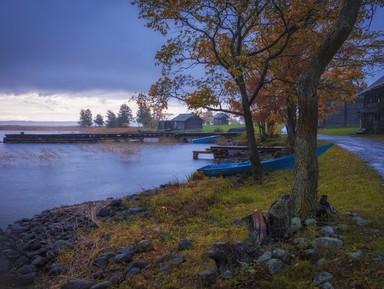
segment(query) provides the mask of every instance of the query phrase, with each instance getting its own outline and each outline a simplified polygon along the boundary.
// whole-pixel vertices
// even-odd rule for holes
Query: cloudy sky
[[[121,104],[126,103],[135,111],[135,104],[127,102],[134,93],[148,90],[149,86],[157,80],[161,72],[155,65],[154,54],[166,40],[160,34],[144,27],[145,22],[138,19],[138,10],[130,4],[130,0],[0,0],[0,120],[71,121],[78,121],[80,109],[90,108],[94,115],[98,113],[105,115],[107,110],[118,111]],[[383,25],[384,14],[381,10],[373,24],[378,30]],[[170,113],[186,112],[176,104],[170,107]]]

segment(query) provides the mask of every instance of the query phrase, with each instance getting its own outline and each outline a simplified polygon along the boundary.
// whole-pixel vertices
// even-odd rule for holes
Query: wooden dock
[[[123,141],[138,140],[142,141],[146,138],[176,138],[184,141],[188,141],[194,138],[216,135],[219,135],[227,138],[238,136],[238,133],[211,133],[187,132],[183,133],[173,132],[138,132],[114,134],[100,134],[84,133],[50,134],[38,134],[22,132],[18,134],[6,134],[2,142],[12,144],[31,143],[96,143],[104,141]]]
[[[200,154],[213,154],[214,158],[217,159],[221,158],[225,158],[238,155],[248,156],[249,154],[248,147],[246,146],[210,146],[212,147],[208,148],[204,151],[193,151],[193,159],[198,159]],[[279,146],[274,146],[270,147],[264,146],[259,146],[258,149],[259,153],[267,154],[265,153],[273,154],[283,149],[285,147]]]

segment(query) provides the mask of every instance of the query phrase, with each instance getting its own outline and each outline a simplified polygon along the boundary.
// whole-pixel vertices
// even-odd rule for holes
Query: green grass
[[[151,240],[155,248],[153,252],[141,254],[136,258],[155,264],[162,256],[181,255],[186,259],[185,263],[171,267],[171,273],[164,273],[156,265],[122,283],[118,288],[195,288],[198,283],[197,276],[198,272],[215,268],[214,262],[205,256],[214,242],[245,240],[249,234],[245,225],[234,225],[233,222],[250,214],[255,210],[268,210],[270,206],[277,196],[290,193],[293,179],[293,170],[275,172],[268,175],[262,184],[257,184],[251,179],[245,179],[240,182],[235,178],[224,178],[210,179],[197,174],[187,183],[175,184],[159,190],[155,196],[142,198],[139,202],[125,200],[127,207],[146,206],[151,213],[146,219],[134,219],[125,222],[105,223],[84,238],[92,240],[99,251],[131,245],[143,239]],[[384,254],[384,180],[362,161],[353,154],[338,147],[334,146],[319,158],[320,173],[318,195],[327,194],[329,201],[341,212],[352,211],[373,222],[363,230],[347,230],[344,235],[345,249],[351,251],[364,250],[366,258],[357,263],[351,263],[342,253],[335,256],[324,269],[335,275],[334,288],[382,288],[384,277],[382,264],[374,264],[371,257],[375,254]],[[260,288],[316,288],[311,282],[314,268],[310,262],[301,259],[297,256],[293,259],[291,269],[272,277],[260,265],[252,264],[239,268],[231,279],[221,281],[211,288],[251,288],[253,283],[259,284]],[[71,278],[82,278],[91,279],[89,269],[82,267],[81,259],[92,260],[97,254],[94,248],[78,247],[76,253],[68,253],[59,260],[66,262],[75,268],[78,262],[78,270],[71,270],[72,274]],[[177,250],[178,241],[184,238],[193,239],[193,248],[182,252]],[[51,288],[60,288],[64,279],[68,281],[68,276],[62,276]],[[103,243],[101,237],[108,231],[111,241]],[[119,269],[116,264],[109,270],[124,270],[124,264]],[[340,217],[342,222],[348,222],[345,217]],[[284,247],[290,244],[279,244]]]
[[[321,134],[335,136],[345,136],[353,134],[355,134],[361,129],[358,127],[340,127],[338,128],[324,128],[318,129],[318,134]]]
[[[245,125],[243,124],[234,124],[232,125],[203,125],[203,132],[227,132],[229,129],[234,128],[245,128]],[[255,124],[255,129],[257,129],[256,131],[258,131],[258,130],[257,126]]]

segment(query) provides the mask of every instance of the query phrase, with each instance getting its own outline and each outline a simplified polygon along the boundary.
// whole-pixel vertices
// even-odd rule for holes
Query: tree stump
[[[268,236],[268,230],[266,221],[261,211],[255,211],[254,213],[247,216],[241,219],[247,224],[247,225],[249,232],[249,240],[252,245],[256,245],[257,246],[261,244]]]
[[[269,210],[268,219],[268,228],[269,236],[272,240],[276,241],[285,240],[289,238],[291,234],[291,223],[292,211],[289,204],[290,196],[286,195],[284,196],[279,196],[275,202],[271,206]]]
[[[327,197],[327,195],[322,195],[319,202],[319,206],[317,210],[316,215],[318,218],[325,217],[329,218],[334,216],[336,213],[337,212],[334,206],[328,202]]]

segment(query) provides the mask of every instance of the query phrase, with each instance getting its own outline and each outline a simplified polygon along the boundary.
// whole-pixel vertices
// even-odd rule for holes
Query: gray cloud
[[[144,27],[144,21],[138,20],[138,13],[135,7],[130,5],[130,1],[122,0],[105,1],[99,0],[1,0],[0,4],[0,91],[5,92],[20,93],[33,90],[49,92],[62,91],[79,91],[96,89],[107,90],[127,90],[131,91],[146,90],[158,77],[160,73],[158,68],[154,64],[154,55],[164,41],[161,35]]]

